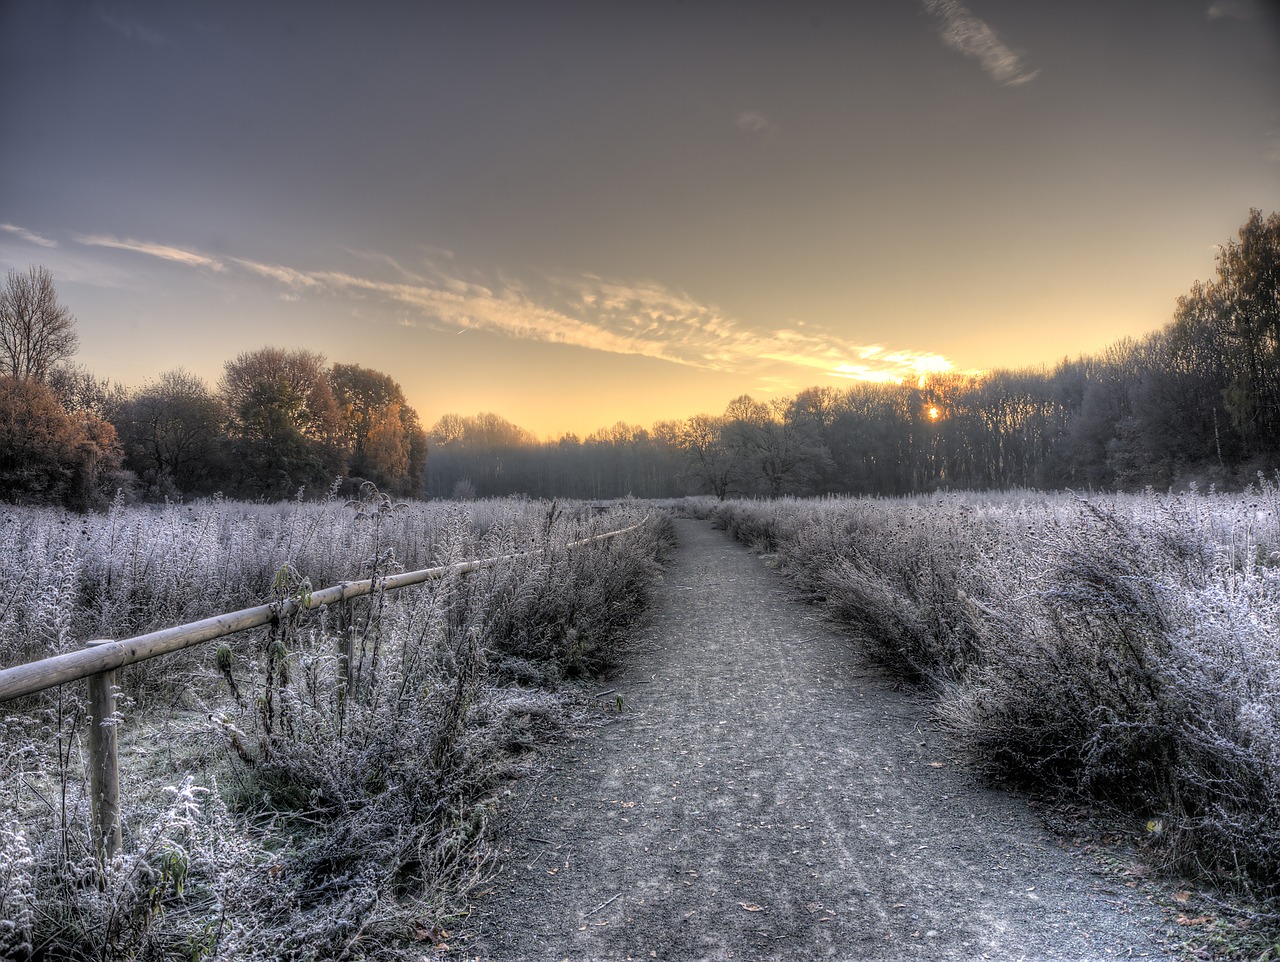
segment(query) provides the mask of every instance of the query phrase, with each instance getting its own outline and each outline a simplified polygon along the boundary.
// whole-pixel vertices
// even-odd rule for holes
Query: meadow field
[[[1245,492],[1082,496],[1020,492],[875,499],[620,501],[609,506],[512,500],[397,503],[369,487],[357,501],[117,505],[101,516],[8,507],[0,514],[0,635],[5,666],[269,601],[298,600],[327,585],[478,558],[512,555],[492,568],[282,618],[274,625],[131,667],[120,674],[124,847],[110,860],[94,852],[84,744],[87,712],[81,685],[70,685],[0,706],[0,956],[58,959],[406,958],[449,943],[450,933],[497,863],[492,817],[511,780],[534,770],[537,747],[604,709],[582,685],[620,660],[619,644],[644,610],[673,541],[670,508],[704,517],[761,552],[898,678],[926,695],[919,705],[951,735],[955,751],[992,779],[1050,795],[1098,803],[1136,827],[1150,856],[1174,873],[1249,897],[1273,923],[1280,874],[1280,489],[1265,476]],[[569,547],[583,538],[646,522],[618,538]]]
[[[1200,492],[1138,495],[940,494],[899,499],[742,501],[704,505],[716,524],[771,556],[796,585],[869,644],[889,671],[931,693],[931,711],[973,765],[1008,783],[1096,800],[1134,819],[1168,868],[1274,900],[1280,887],[1280,494],[1275,483],[1262,476],[1243,493]]]
[[[274,600],[297,599],[327,585],[478,558],[514,555],[488,569],[278,619],[277,624],[127,668],[120,673],[124,845],[112,859],[95,854],[86,770],[84,686],[73,684],[0,706],[0,957],[55,959],[335,958],[445,942],[449,914],[492,867],[488,818],[505,781],[521,773],[532,748],[585,710],[581,691],[561,682],[596,674],[616,657],[615,644],[644,607],[670,534],[663,515],[617,538],[570,547],[570,542],[645,522],[649,509],[631,501],[608,507],[512,500],[468,503],[397,503],[368,486],[357,501],[271,504],[221,501],[113,508],[101,516],[9,507],[0,512],[0,663],[7,666],[74,649],[93,638],[120,638]]]

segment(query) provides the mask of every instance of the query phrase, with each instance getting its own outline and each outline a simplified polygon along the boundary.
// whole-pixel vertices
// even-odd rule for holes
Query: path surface
[[[497,960],[608,959],[1044,959],[1167,958],[1152,938],[1164,928],[1160,911],[1114,878],[1092,873],[1093,860],[1063,850],[1019,799],[985,788],[947,760],[943,738],[919,722],[921,698],[897,691],[761,560],[702,522],[680,521],[680,548],[659,590],[655,615],[627,655],[629,666],[606,684],[624,695],[621,719],[567,745],[543,780],[520,787],[504,819],[509,854],[490,894],[480,898],[464,956]]]

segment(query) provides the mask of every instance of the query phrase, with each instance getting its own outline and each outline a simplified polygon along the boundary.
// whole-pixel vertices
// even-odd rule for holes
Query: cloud
[[[703,370],[761,374],[778,366],[797,372],[889,382],[914,381],[924,374],[952,370],[951,362],[937,354],[886,350],[879,346],[858,345],[835,335],[796,325],[771,332],[755,331],[690,296],[655,283],[617,283],[589,275],[551,279],[541,298],[517,284],[501,283],[488,285],[441,276],[429,284],[386,281],[330,271],[310,274],[325,289],[381,296],[437,322],[442,329],[481,330],[517,339],[574,346],[603,352],[646,357]]]
[[[491,287],[450,278],[427,284],[380,280],[341,272],[325,271],[309,275],[329,291],[377,296],[412,309],[425,318],[437,321],[442,327],[490,331],[517,339],[574,346],[620,354],[639,354],[673,360],[678,358],[666,355],[661,341],[644,339],[626,331],[615,331],[534,300],[517,288],[508,286]]]
[[[559,284],[568,291],[567,303],[577,303],[582,316],[594,327],[625,339],[640,353],[697,368],[732,373],[756,373],[763,377],[767,369],[785,368],[800,373],[891,382],[914,381],[924,374],[952,370],[951,362],[939,355],[904,351],[889,352],[877,345],[865,346],[798,321],[772,331],[757,331],[686,295],[653,283],[626,285],[587,277],[572,281],[561,280]]]
[[[487,280],[459,278],[428,262],[424,276],[410,273],[392,259],[361,253],[359,260],[392,269],[392,279],[344,271],[310,271],[238,257],[218,259],[196,251],[102,235],[74,235],[78,243],[142,253],[190,267],[224,272],[239,270],[283,287],[287,301],[313,294],[384,303],[395,308],[396,324],[404,328],[431,327],[448,332],[483,331],[518,340],[572,346],[601,352],[645,357],[702,370],[780,378],[778,371],[886,382],[914,381],[927,374],[952,370],[951,362],[939,355],[858,344],[799,320],[774,331],[757,331],[690,296],[654,282],[624,283],[589,275],[543,278],[534,284],[502,277]]]
[[[128,16],[117,8],[109,8],[105,3],[95,3],[94,12],[99,20],[127,40],[136,40],[155,46],[167,45],[170,41],[166,35],[135,18]]]
[[[1023,58],[1008,48],[985,22],[975,16],[958,0],[923,0],[924,9],[938,21],[942,42],[964,55],[977,59],[985,72],[1002,85],[1011,86],[1023,84],[1037,77],[1040,70],[1028,71],[1023,62]],[[1234,0],[1220,0],[1220,2],[1234,2]]]
[[[0,225],[0,230],[13,234],[22,240],[32,244],[47,248],[54,248],[58,247],[57,242],[15,225],[5,223]]]
[[[318,282],[306,273],[277,265],[271,265],[240,258],[229,258],[230,262],[254,273],[283,284],[295,291],[318,286]]]
[[[218,272],[223,272],[227,269],[225,265],[216,259],[199,253],[168,246],[128,239],[119,239],[109,235],[75,235],[75,240],[80,244],[118,249],[145,254],[162,259],[196,267],[206,267]]]
[[[1255,19],[1260,11],[1257,3],[1253,0],[1216,0],[1209,7],[1207,11],[1207,19],[1212,20],[1228,18],[1246,21]]]
[[[767,116],[760,112],[752,110],[747,110],[739,113],[735,121],[735,126],[742,130],[753,133],[771,132],[776,128]]]
[[[390,256],[380,252],[345,247],[341,249],[350,255],[378,264],[384,264],[390,267],[400,276],[407,280],[418,281],[424,280],[421,276],[404,268],[400,263]]]

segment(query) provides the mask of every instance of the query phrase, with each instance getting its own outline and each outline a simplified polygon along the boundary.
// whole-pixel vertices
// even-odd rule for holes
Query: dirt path
[[[1092,859],[1063,850],[1019,799],[985,789],[947,761],[943,739],[918,721],[921,699],[897,691],[759,559],[704,523],[678,521],[681,545],[660,589],[657,612],[627,657],[630,666],[609,682],[625,699],[619,720],[567,745],[544,780],[520,787],[505,818],[509,853],[491,893],[479,900],[464,955],[484,959],[1042,959],[1167,958],[1153,939],[1164,929],[1160,911],[1114,878],[1091,872]]]

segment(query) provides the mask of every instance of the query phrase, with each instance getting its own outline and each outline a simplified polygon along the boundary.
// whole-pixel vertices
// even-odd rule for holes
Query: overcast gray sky
[[[761,398],[854,377],[913,378],[923,371],[1048,363],[1162,326],[1193,281],[1212,277],[1214,247],[1232,237],[1251,207],[1280,210],[1280,30],[1272,4],[1249,0],[875,0],[871,2],[401,3],[4,0],[0,15],[0,269],[47,265],[82,334],[80,361],[100,375],[133,385],[180,365],[216,382],[225,359],[266,344],[309,348],[395,376],[428,424],[444,413],[493,410],[544,435],[716,410],[743,391]]]

